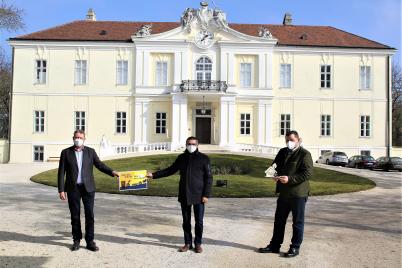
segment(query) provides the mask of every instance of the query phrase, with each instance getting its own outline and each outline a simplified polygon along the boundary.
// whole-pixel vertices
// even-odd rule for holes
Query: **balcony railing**
[[[226,91],[228,87],[226,81],[214,80],[183,80],[180,86],[181,92],[190,91],[209,91],[226,92]]]

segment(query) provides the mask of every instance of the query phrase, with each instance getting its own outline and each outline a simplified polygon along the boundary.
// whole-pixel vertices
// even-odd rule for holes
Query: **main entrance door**
[[[211,117],[196,117],[196,136],[199,140],[199,143],[204,144],[210,144],[211,142]]]

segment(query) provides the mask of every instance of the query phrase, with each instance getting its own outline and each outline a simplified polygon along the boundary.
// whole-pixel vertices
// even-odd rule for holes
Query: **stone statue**
[[[259,31],[259,37],[269,39],[273,38],[272,34],[271,33],[268,29],[268,28],[264,26],[260,26]]]
[[[135,34],[136,37],[142,37],[151,35],[152,29],[152,25],[142,25]]]
[[[187,8],[183,13],[181,17],[181,26],[185,29],[187,29],[191,30],[190,25],[194,18],[196,13],[196,10],[191,8]]]

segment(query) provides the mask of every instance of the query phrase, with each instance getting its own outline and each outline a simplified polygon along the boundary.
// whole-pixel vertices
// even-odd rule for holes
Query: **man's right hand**
[[[64,201],[67,200],[67,193],[65,192],[60,192],[59,194],[59,198]]]
[[[153,179],[153,174],[152,173],[148,171],[146,176],[148,180],[149,179]]]

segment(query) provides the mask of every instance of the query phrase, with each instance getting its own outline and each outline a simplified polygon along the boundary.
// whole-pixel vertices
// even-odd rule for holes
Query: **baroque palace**
[[[160,150],[179,150],[184,146],[186,138],[191,135],[198,136],[200,142],[221,150],[258,152],[275,154],[279,148],[285,146],[284,134],[291,129],[298,130],[303,139],[303,146],[310,150],[314,159],[327,150],[342,150],[350,156],[356,154],[369,154],[375,157],[389,154],[391,145],[390,106],[390,84],[391,58],[396,49],[330,26],[311,26],[293,25],[291,14],[285,14],[282,24],[249,24],[227,23],[226,14],[221,10],[211,8],[203,1],[199,8],[187,8],[182,14],[180,22],[139,22],[97,21],[93,11],[89,10],[85,20],[75,21],[48,29],[9,39],[13,51],[13,78],[10,147],[10,162],[46,161],[58,157],[62,149],[72,144],[72,134],[75,129],[84,129],[87,134],[87,144],[93,147],[103,156]]]

